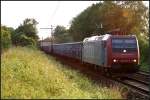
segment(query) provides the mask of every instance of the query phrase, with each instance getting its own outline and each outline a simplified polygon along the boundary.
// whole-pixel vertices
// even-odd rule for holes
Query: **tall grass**
[[[23,47],[15,47],[17,48],[12,48],[2,54],[1,59],[2,57],[1,66],[1,98],[18,99],[24,99],[31,98],[29,99],[43,98],[41,99],[48,98],[79,98],[92,98],[109,99],[113,98],[114,99],[122,98],[118,88],[116,87],[106,88],[108,87],[103,87],[99,85],[95,84],[89,79],[83,75],[74,70],[68,69],[63,65],[57,61],[52,57],[47,56],[43,53],[37,50],[35,50]]]

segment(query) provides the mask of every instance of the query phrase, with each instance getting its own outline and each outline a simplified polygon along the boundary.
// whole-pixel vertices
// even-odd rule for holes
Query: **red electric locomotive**
[[[138,65],[139,65],[140,56],[139,49],[138,41],[135,35],[113,35],[107,34],[105,35],[95,36],[87,38],[86,38],[81,42],[66,43],[56,44],[52,44],[45,42],[46,43],[41,43],[41,46],[45,52],[49,53],[53,53],[59,55],[69,57],[75,59],[77,59],[84,63],[89,63],[98,66],[99,68],[103,68],[107,71],[111,71],[111,72],[115,71],[124,72],[135,72],[139,69]]]
[[[130,70],[136,71],[140,68],[138,68],[140,57],[138,41],[135,35],[111,35],[109,39],[107,40],[106,45],[108,49],[107,48],[108,55],[107,53],[108,60],[107,65],[108,67],[112,67],[112,69],[121,68],[123,70],[131,71]]]
[[[139,69],[138,64],[139,64],[139,60],[140,56],[139,51],[138,41],[135,35],[113,35],[105,34],[107,35],[95,36],[84,39],[83,44],[82,56],[82,60],[83,62],[92,63],[90,64],[99,65],[97,66],[105,69],[105,70],[109,71],[113,72],[111,71],[131,72],[129,71],[133,72],[137,71]]]

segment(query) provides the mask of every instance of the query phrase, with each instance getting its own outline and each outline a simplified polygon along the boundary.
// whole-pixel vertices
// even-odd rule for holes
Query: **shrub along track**
[[[150,99],[149,94],[149,78],[150,80],[149,74],[141,71],[133,74],[129,74],[123,75],[125,74],[119,75],[120,74],[110,76],[106,76],[101,69],[95,68],[95,66],[90,64],[84,63],[84,65],[81,61],[58,55],[50,54],[53,56],[59,61],[63,64],[67,65],[73,69],[77,70],[82,73],[84,74],[91,79],[96,83],[100,83],[104,86],[110,87],[113,86],[118,86],[123,89],[120,91],[122,92],[122,96],[128,99],[141,99],[148,100]],[[122,88],[123,87],[125,88]]]

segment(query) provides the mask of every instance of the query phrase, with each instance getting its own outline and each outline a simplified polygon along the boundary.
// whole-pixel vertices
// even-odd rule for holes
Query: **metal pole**
[[[50,30],[51,28],[51,38],[52,36],[51,41],[51,51],[53,54],[53,35],[52,28],[53,30],[52,26],[52,24]]]
[[[53,29],[54,25],[53,27],[52,24],[50,28],[39,28],[42,29],[50,29],[51,31],[51,49],[53,53],[53,37],[54,39],[53,34]]]
[[[51,31],[51,38],[52,36],[51,41],[51,49],[53,53],[53,45],[52,47],[53,43],[53,35],[52,31],[53,27],[52,24],[50,28],[39,28],[42,29],[50,29]]]

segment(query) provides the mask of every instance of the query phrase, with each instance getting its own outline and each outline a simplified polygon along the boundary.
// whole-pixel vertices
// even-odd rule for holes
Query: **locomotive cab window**
[[[128,51],[126,52],[136,52],[137,48],[137,46],[136,39],[134,38],[112,38],[112,48],[113,52],[122,52],[124,49]]]

